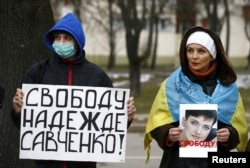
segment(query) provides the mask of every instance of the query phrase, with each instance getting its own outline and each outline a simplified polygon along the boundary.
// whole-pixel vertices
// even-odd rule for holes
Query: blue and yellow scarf
[[[218,120],[226,124],[231,125],[238,131],[240,143],[236,147],[238,151],[244,151],[246,147],[247,142],[248,130],[247,121],[245,112],[240,93],[239,94],[238,89],[236,83],[226,86],[222,85],[219,81],[211,97],[204,93],[200,85],[192,82],[182,73],[181,68],[178,68],[173,74],[162,83],[160,88],[156,96],[151,109],[146,127],[144,139],[144,148],[147,149],[148,155],[147,160],[149,159],[150,153],[150,143],[152,140],[150,133],[153,130],[158,127],[166,124],[170,124],[174,122],[179,121],[179,104],[203,104],[207,103],[212,104],[218,104]]]

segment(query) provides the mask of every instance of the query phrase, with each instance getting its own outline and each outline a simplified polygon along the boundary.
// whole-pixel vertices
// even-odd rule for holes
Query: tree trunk
[[[140,64],[142,63],[136,62],[132,62],[134,63],[130,63],[129,69],[130,79],[130,84],[131,92],[130,94],[136,97],[136,96],[140,95],[140,75],[141,77],[140,73],[141,75],[140,70],[141,72]],[[134,64],[132,67],[131,64]]]
[[[152,58],[150,69],[152,70],[156,70],[155,69],[157,54],[158,39],[158,31],[159,33],[158,26],[159,19],[157,15],[155,18],[155,33],[154,44]]]
[[[81,17],[81,10],[82,0],[71,0],[74,6],[74,14],[76,15],[80,22],[82,22]]]
[[[12,122],[10,116],[10,112],[12,108],[12,99],[15,93],[16,88],[20,87],[22,77],[27,68],[32,64],[43,58],[48,57],[49,51],[45,46],[43,41],[44,33],[54,24],[53,16],[49,0],[38,1],[28,0],[13,0],[9,1],[0,0],[0,38],[2,41],[0,47],[1,54],[0,63],[0,77],[1,79],[0,84],[6,91],[3,107],[0,112],[0,168],[25,168],[32,167],[33,162],[26,160],[19,160],[19,131]]]
[[[113,4],[113,0],[108,0],[108,4],[109,16],[109,39],[110,53],[109,57],[108,64],[107,68],[110,69],[112,69],[114,67],[115,63],[115,47],[116,49],[115,41],[116,37],[115,39],[115,33],[113,27],[113,10],[112,8]]]
[[[145,57],[141,59],[144,59],[142,67],[145,68],[149,67],[148,66],[148,59],[150,58],[152,51],[151,53],[152,48],[153,30],[156,16],[155,5],[155,0],[152,0],[152,3],[150,11],[149,24],[149,28],[147,41],[147,45],[145,51],[143,51],[143,53],[141,57]]]
[[[145,57],[139,57],[138,52],[138,48],[139,44],[140,34],[144,24],[145,24],[145,18],[147,9],[146,8],[146,0],[141,1],[142,9],[141,14],[141,18],[138,18],[139,14],[137,10],[137,1],[132,0],[126,1],[120,0],[117,2],[118,6],[121,10],[123,20],[126,32],[126,46],[127,54],[129,61],[130,83],[131,95],[136,96],[140,95],[140,73],[141,63],[144,61]]]
[[[228,57],[229,50],[230,36],[230,15],[229,11],[228,2],[227,0],[224,0],[225,11],[226,23],[226,29],[227,27],[226,32],[226,43],[225,48],[226,54]]]
[[[126,47],[128,55],[129,62],[129,66],[130,82],[131,95],[136,96],[140,95],[140,75],[141,63],[142,63],[139,59],[138,55],[138,51],[139,39],[140,35],[139,33],[135,33],[134,35],[130,32],[126,32]]]

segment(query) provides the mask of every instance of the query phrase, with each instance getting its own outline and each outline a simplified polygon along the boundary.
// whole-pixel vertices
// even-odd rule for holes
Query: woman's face
[[[210,54],[208,50],[204,47],[201,45],[197,44],[193,43],[195,44],[189,44],[187,47],[187,58],[189,67],[193,70],[201,72],[205,72],[209,69],[210,63],[213,59]]]
[[[185,137],[188,139],[186,140],[204,141],[207,137],[212,127],[213,123],[213,119],[210,119],[206,118],[203,116],[193,117],[195,116],[189,116],[186,120],[184,117],[182,123],[185,128],[183,131],[184,131]]]

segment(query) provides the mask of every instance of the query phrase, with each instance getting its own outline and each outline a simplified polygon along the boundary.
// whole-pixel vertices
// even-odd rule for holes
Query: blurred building
[[[94,0],[88,1],[81,1],[80,5],[77,6],[78,10],[80,9],[79,17],[82,21],[86,36],[86,44],[85,49],[89,59],[98,63],[101,60],[109,55],[109,47],[108,36],[105,28],[101,26],[99,22],[101,21],[103,25],[108,24],[108,10],[107,1],[100,2],[97,0],[96,4],[92,4]],[[157,64],[174,65],[178,64],[178,57],[177,57],[182,34],[180,30],[184,24],[179,21],[180,14],[177,13],[175,7],[177,0],[170,0],[165,10],[166,12],[160,15],[158,43],[157,54]],[[247,55],[249,54],[250,42],[247,38],[245,32],[245,27],[246,19],[243,15],[243,9],[249,1],[243,0],[229,0],[228,4],[230,13],[230,37],[228,54],[230,59],[237,60],[233,62],[235,66],[240,66],[247,63]],[[116,34],[116,55],[120,58],[116,61],[119,65],[119,61],[127,61],[126,57],[125,36],[125,32],[122,25],[123,23],[121,16],[118,15],[119,11],[119,8],[114,8],[116,16],[115,18]],[[204,4],[201,2],[194,5],[190,4],[190,7],[185,6],[189,11],[189,21],[186,26],[200,25],[201,26],[207,26],[207,16]],[[63,1],[51,0],[54,13],[55,20],[57,20],[68,12],[75,12],[75,10],[73,0],[65,0]],[[142,52],[146,45],[146,41],[148,36],[148,28],[146,27],[141,33],[140,47],[139,52]],[[226,25],[225,18],[220,35],[222,41],[225,47],[226,39]],[[224,7],[222,3],[218,7],[218,17],[220,18],[224,17]],[[192,9],[196,9],[194,14],[192,13]],[[249,9],[249,19],[250,17],[250,7]],[[250,22],[249,24],[249,30],[250,28]]]

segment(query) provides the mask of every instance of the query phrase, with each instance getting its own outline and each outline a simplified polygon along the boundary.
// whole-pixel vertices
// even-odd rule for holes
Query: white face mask
[[[55,52],[60,56],[63,58],[68,58],[74,55],[75,55],[76,51],[74,43],[66,43],[54,42],[52,46],[53,47]]]

